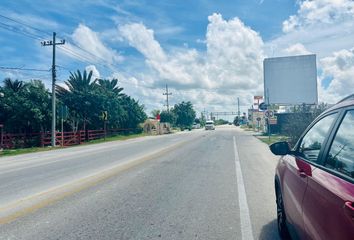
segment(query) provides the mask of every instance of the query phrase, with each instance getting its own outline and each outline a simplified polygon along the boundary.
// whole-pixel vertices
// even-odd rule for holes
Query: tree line
[[[61,111],[65,109],[69,110],[65,113],[64,131],[73,131],[91,129],[102,129],[103,125],[102,112],[106,111],[108,115],[107,128],[137,128],[140,123],[144,122],[147,116],[144,110],[144,106],[134,99],[123,92],[123,88],[119,87],[117,79],[93,79],[92,72],[79,71],[71,73],[68,80],[64,82],[64,86],[56,85],[56,92],[58,97],[57,104],[57,123],[63,115]],[[44,84],[41,80],[32,80],[28,82],[6,78],[0,88],[0,123],[4,125],[4,131],[12,133],[20,133],[43,132],[50,130],[51,122],[51,94]]]
[[[185,129],[191,129],[191,128],[193,124],[196,120],[199,121],[199,119],[196,119],[196,113],[191,102],[190,101],[184,102],[186,101],[182,101],[182,102],[174,105],[172,109],[160,111],[161,110],[154,110],[150,113],[156,118],[158,114],[160,117],[160,122],[166,122],[171,124],[172,126],[181,128],[182,130]]]

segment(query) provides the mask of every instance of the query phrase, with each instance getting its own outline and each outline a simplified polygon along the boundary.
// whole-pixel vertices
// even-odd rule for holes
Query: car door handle
[[[299,170],[298,172],[299,176],[303,178],[307,177],[307,174],[303,171]]]
[[[353,211],[354,214],[354,203],[352,202],[348,202],[350,201],[346,202],[345,203],[344,207],[349,210]]]
[[[344,208],[346,212],[353,221],[354,221],[354,203],[349,201],[347,201],[346,203],[345,201]]]

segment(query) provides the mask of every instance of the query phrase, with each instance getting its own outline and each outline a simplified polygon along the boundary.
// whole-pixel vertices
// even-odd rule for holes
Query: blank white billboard
[[[284,57],[268,58],[264,59],[263,63],[264,71],[264,94],[266,97],[265,101],[268,102],[268,96],[269,98],[269,103],[272,104],[316,104],[318,103],[317,78],[316,55],[308,55]]]

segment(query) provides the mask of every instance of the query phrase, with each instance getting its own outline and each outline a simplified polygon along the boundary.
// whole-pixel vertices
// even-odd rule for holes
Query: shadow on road
[[[280,240],[280,238],[277,231],[277,221],[275,218],[274,220],[270,222],[262,227],[261,232],[259,238],[261,240],[270,240],[268,239],[276,240]]]

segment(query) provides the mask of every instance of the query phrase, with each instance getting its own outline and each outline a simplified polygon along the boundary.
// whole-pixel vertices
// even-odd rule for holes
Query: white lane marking
[[[254,240],[253,235],[252,228],[247,200],[247,198],[244,184],[242,172],[240,164],[239,156],[236,144],[236,139],[233,135],[234,151],[235,160],[236,174],[237,180],[238,198],[240,211],[241,231],[242,236],[242,240]]]

